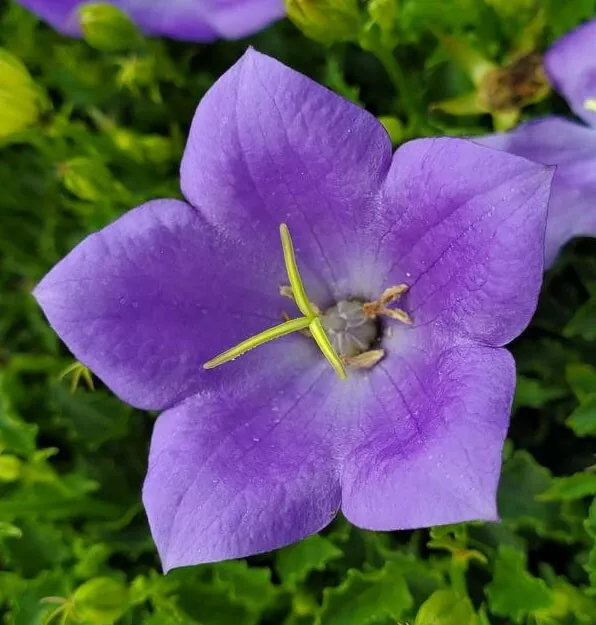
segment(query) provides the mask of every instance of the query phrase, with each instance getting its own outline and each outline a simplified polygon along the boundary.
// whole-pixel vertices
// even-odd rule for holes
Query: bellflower
[[[511,132],[484,137],[479,140],[483,144],[534,160],[541,163],[558,166],[553,183],[545,246],[546,266],[552,265],[563,245],[576,236],[596,236],[596,19],[581,26],[556,42],[545,55],[545,65],[548,76],[553,85],[567,100],[570,107],[587,125],[573,122],[554,115],[522,125]]]
[[[255,32],[270,24],[284,15],[283,0],[107,0],[109,4],[113,4],[126,12],[142,31],[149,35],[163,35],[174,39],[203,42],[211,41],[220,37],[231,39],[240,38]],[[78,8],[88,3],[88,0],[16,0],[35,13],[58,31],[71,36],[81,36],[81,29],[79,21]]]
[[[393,156],[388,135],[373,116],[269,57],[250,51],[209,90],[197,109],[181,166],[181,187],[187,202],[163,198],[144,204],[82,242],[43,279],[34,292],[52,326],[74,354],[125,401],[143,409],[162,410],[153,435],[143,499],[164,569],[255,554],[296,541],[325,527],[340,510],[355,525],[374,530],[403,529],[497,517],[495,498],[515,381],[513,357],[503,347],[526,327],[535,309],[543,270],[543,242],[552,169],[463,139],[421,139],[404,144]],[[289,331],[300,330],[267,342],[228,362],[253,345]],[[341,375],[330,367],[319,345]]]

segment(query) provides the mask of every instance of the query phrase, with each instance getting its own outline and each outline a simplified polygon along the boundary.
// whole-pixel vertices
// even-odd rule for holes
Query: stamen
[[[348,366],[359,369],[369,369],[373,367],[385,357],[385,350],[381,349],[377,349],[364,352],[355,356],[342,356],[342,361]]]
[[[311,325],[313,319],[306,317],[302,317],[297,319],[292,319],[251,337],[210,360],[202,366],[206,369],[211,369],[236,358],[246,352],[274,339],[284,336],[293,332],[303,330]]]
[[[400,284],[386,289],[378,299],[372,302],[368,302],[363,305],[365,316],[373,319],[379,316],[386,316],[409,325],[413,322],[410,317],[404,310],[397,308],[388,308],[387,305],[399,300],[403,294],[410,288],[405,284]]]
[[[584,105],[584,109],[591,112],[596,112],[596,98],[590,98],[585,100]]]
[[[294,294],[292,287],[288,285],[283,285],[279,287],[279,292],[281,296],[286,297],[295,301]],[[314,303],[310,301],[310,305],[312,309],[317,316],[321,315],[322,313],[319,307]]]

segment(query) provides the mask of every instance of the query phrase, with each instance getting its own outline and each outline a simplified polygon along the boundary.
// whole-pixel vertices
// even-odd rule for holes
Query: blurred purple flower
[[[197,109],[181,168],[181,188],[188,203],[170,199],[148,202],[84,241],[44,277],[34,293],[53,327],[78,359],[92,369],[121,399],[143,409],[165,410],[155,425],[143,498],[164,569],[249,555],[285,545],[324,528],[340,510],[357,526],[377,530],[406,529],[478,519],[497,519],[495,498],[515,381],[514,362],[503,346],[520,334],[534,313],[543,273],[543,241],[552,169],[461,139],[422,139],[405,144],[392,156],[390,139],[373,116],[271,58],[251,50],[212,87]],[[286,280],[278,233],[279,222],[289,223],[307,292],[331,320],[330,308],[341,301],[374,302],[388,286],[408,284],[401,302],[412,324],[382,316],[356,337],[359,330],[336,328],[336,344],[365,341],[360,350],[381,346],[386,356],[370,369],[348,368],[348,381],[340,381],[310,338],[295,333],[260,347],[219,368],[207,372],[202,365],[219,352],[277,322],[295,305],[278,291]]]
[[[566,99],[571,108],[588,126],[554,116],[548,117],[522,125],[510,132],[480,138],[479,143],[550,165],[557,165],[552,191],[545,246],[546,267],[553,264],[561,248],[574,236],[596,236],[596,20],[585,24],[563,37],[550,48],[545,57],[545,64],[548,76],[554,86]]]
[[[162,35],[175,39],[190,41],[211,41],[219,38],[234,39],[244,37],[265,27],[283,16],[285,12],[283,0],[103,0],[117,6],[127,13],[143,32],[149,35]],[[16,0],[35,13],[59,31],[70,36],[80,36],[81,32],[77,10],[81,6],[89,3],[89,0]]]

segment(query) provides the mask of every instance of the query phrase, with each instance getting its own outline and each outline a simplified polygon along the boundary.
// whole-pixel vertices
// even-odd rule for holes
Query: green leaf
[[[552,388],[539,380],[522,376],[518,376],[514,404],[515,407],[526,406],[534,408],[540,408],[552,401],[560,398],[565,397],[566,393],[562,389]]]
[[[122,439],[128,432],[128,421],[132,410],[114,396],[101,391],[88,392],[80,388],[72,394],[64,385],[60,384],[53,387],[55,403],[59,416],[57,420],[59,424],[64,424],[75,439],[79,440],[92,449],[96,449],[102,446],[106,441]]]
[[[22,535],[19,539],[7,542],[3,550],[5,558],[11,569],[17,571],[26,577],[33,577],[43,569],[52,569],[68,560],[70,553],[65,539],[64,532],[50,523],[42,522],[32,522],[23,520],[19,522],[19,530]]]
[[[523,623],[526,618],[541,609],[547,608],[553,604],[553,598],[552,593],[543,580],[535,577],[527,571],[524,554],[510,547],[503,546],[498,550],[493,579],[486,587],[486,593],[489,599],[490,611],[496,615],[510,618],[515,623]]]
[[[592,396],[596,396],[596,369],[590,365],[582,363],[571,363],[566,368],[566,380],[581,404]]]
[[[567,542],[572,539],[568,524],[561,514],[560,503],[542,501],[538,498],[551,487],[553,479],[551,473],[544,467],[540,466],[527,451],[516,451],[504,466],[499,487],[498,498],[498,506],[502,521],[513,528],[530,527],[543,536]]]
[[[438,590],[429,597],[420,608],[413,625],[477,625],[478,621],[469,597],[458,597],[452,590]]]
[[[558,478],[553,478],[551,485],[545,492],[538,496],[539,501],[567,501],[584,498],[590,495],[596,495],[596,472],[587,472],[577,473],[571,476]]]
[[[572,413],[565,421],[566,425],[572,429],[576,435],[581,437],[588,436],[596,436],[596,395],[593,395],[577,408]]]
[[[328,562],[342,557],[342,551],[329,540],[319,535],[314,535],[280,550],[276,554],[276,569],[283,583],[292,586],[304,581],[311,572],[324,570]]]
[[[564,335],[568,337],[573,337],[580,336],[587,340],[592,340],[596,339],[596,296],[594,296],[577,310],[574,315],[565,328]]]
[[[245,561],[221,562],[214,570],[215,584],[229,594],[230,599],[245,606],[251,610],[258,612],[264,611],[273,601],[277,593],[276,587],[271,583],[271,572],[268,568],[254,567],[249,567]]]
[[[27,423],[17,417],[12,410],[5,387],[5,378],[0,371],[0,449],[8,450],[26,457],[32,454],[35,450],[35,441],[38,428],[36,425]]]
[[[591,585],[594,590],[594,594],[596,594],[596,499],[595,497],[590,507],[588,518],[584,522],[584,527],[587,533],[592,540],[592,545],[588,555],[588,559],[585,568],[589,575]]]
[[[28,580],[22,591],[13,596],[12,607],[12,625],[45,625],[44,621],[48,614],[55,610],[56,605],[43,601],[48,597],[66,597],[68,593],[68,585],[64,576],[61,572],[52,573],[45,571],[35,580]]]
[[[381,569],[363,573],[353,569],[348,571],[344,580],[338,587],[325,589],[323,603],[315,621],[315,625],[366,625],[382,618],[399,619],[413,606],[413,599],[402,575],[398,564],[394,562],[389,562]]]
[[[11,520],[19,517],[53,519],[81,516],[92,518],[117,518],[122,515],[122,511],[118,506],[89,497],[87,494],[97,486],[80,475],[71,475],[56,482],[44,483],[23,486],[6,496],[0,499],[0,519]]]

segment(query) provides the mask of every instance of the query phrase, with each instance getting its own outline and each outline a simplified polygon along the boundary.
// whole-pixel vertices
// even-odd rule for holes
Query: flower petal
[[[81,4],[82,0],[15,0],[20,4],[34,13],[53,27],[57,31],[67,35],[76,36],[80,36],[81,33],[80,26],[77,19],[72,19],[73,13],[76,7]]]
[[[596,130],[558,117],[549,117],[522,125],[511,132],[486,136],[475,140],[479,143],[549,165],[556,165],[557,169],[554,177],[548,215],[545,246],[545,263],[548,268],[553,264],[561,248],[574,236],[596,236]]]
[[[408,529],[475,520],[496,520],[496,493],[500,471],[502,447],[507,430],[515,383],[515,369],[512,357],[506,350],[477,346],[441,347],[429,345],[428,337],[424,346],[430,351],[423,357],[418,337],[413,343],[417,348],[399,357],[394,350],[388,360],[381,363],[380,375],[371,376],[370,381],[374,401],[360,408],[361,439],[345,460],[342,475],[342,511],[352,523],[365,529],[384,530]]]
[[[370,208],[390,164],[391,144],[385,131],[373,116],[302,75],[266,56],[250,50],[209,91],[197,108],[181,168],[181,185],[186,198],[211,222],[250,240],[258,247],[270,247],[277,238],[280,222],[289,223],[308,293],[315,278],[309,272],[318,274],[331,289],[335,298],[345,294],[347,289],[368,282],[368,275],[352,259],[357,255],[367,220],[372,216]]]
[[[127,13],[142,31],[149,35],[162,35],[175,39],[206,42],[221,37],[234,39],[246,36],[263,28],[284,15],[283,0],[111,0],[110,3],[117,6]],[[81,30],[76,9],[88,0],[16,0],[35,13],[59,31],[72,36],[81,36]]]
[[[406,143],[396,153],[386,183],[376,224],[376,264],[386,286],[404,283],[410,286],[404,305],[416,325],[437,324],[451,332],[491,345],[504,345],[518,335],[529,322],[535,309],[542,279],[544,234],[553,169],[460,139],[423,139]]]
[[[95,373],[122,399],[138,407],[149,409],[162,409],[200,390],[218,385],[230,372],[224,367],[204,372],[203,363],[249,336],[281,322],[283,310],[293,305],[279,295],[278,286],[284,282],[285,272],[280,242],[275,249],[254,249],[249,241],[231,240],[206,223],[197,211],[181,201],[157,200],[135,209],[101,231],[86,238],[41,281],[34,293],[53,327],[75,356]],[[254,353],[248,353],[236,362],[234,375],[254,366]],[[278,339],[285,346],[292,337]],[[269,348],[264,346],[259,348],[265,357]]]
[[[204,0],[205,11],[209,23],[220,36],[229,39],[237,39],[258,31],[264,28],[276,20],[282,18],[285,13],[284,0]]]
[[[241,557],[273,549],[298,540],[323,528],[332,520],[340,506],[340,489],[333,448],[332,421],[342,384],[317,352],[315,344],[302,337],[291,351],[274,342],[268,358],[260,351],[258,370],[241,372],[214,392],[197,395],[161,415],[156,423],[151,446],[148,472],[143,491],[143,498],[153,535],[166,571],[177,567]]]
[[[577,28],[560,39],[549,49],[545,56],[545,65],[547,73],[555,88],[564,95],[573,111],[589,124],[596,125],[596,19]]]

